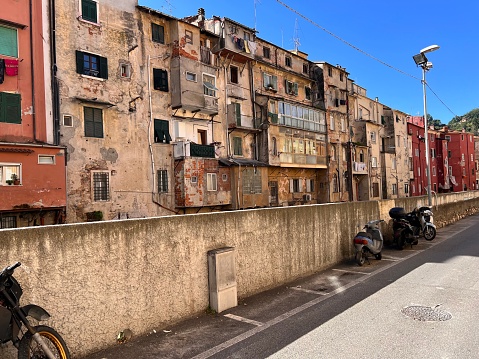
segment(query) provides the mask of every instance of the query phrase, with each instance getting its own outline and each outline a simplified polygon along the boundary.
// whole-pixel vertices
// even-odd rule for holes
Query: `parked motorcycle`
[[[354,238],[354,245],[356,249],[355,259],[359,266],[362,266],[366,260],[369,262],[369,255],[374,255],[377,260],[382,260],[383,237],[381,232],[379,228],[379,224],[385,220],[371,220],[362,228],[366,231],[359,231]]]
[[[70,359],[70,354],[66,344],[62,337],[53,328],[43,325],[33,326],[28,319],[29,316],[39,321],[47,320],[50,316],[44,308],[33,304],[29,304],[21,307],[19,306],[20,298],[23,292],[21,287],[17,281],[13,276],[14,270],[22,264],[18,262],[11,266],[4,268],[0,274],[0,343],[6,343],[11,341],[18,351],[18,359]]]
[[[406,218],[412,226],[413,228],[414,235],[418,236],[422,236],[429,241],[433,240],[436,236],[436,227],[431,221],[433,214],[430,207],[424,206],[422,207],[417,207],[411,212],[406,215]]]

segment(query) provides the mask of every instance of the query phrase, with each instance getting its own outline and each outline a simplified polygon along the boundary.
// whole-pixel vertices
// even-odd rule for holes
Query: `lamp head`
[[[440,47],[437,45],[431,45],[421,50],[420,51],[421,55],[422,54],[438,50]]]

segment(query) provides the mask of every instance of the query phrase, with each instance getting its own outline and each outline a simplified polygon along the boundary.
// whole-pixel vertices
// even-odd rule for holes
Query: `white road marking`
[[[263,323],[256,321],[252,320],[242,317],[232,314],[225,314],[224,316],[229,318],[235,320],[251,324],[257,326],[262,326],[263,324]]]
[[[366,275],[370,275],[370,273],[363,272],[357,271],[348,270],[338,269],[332,269],[332,270],[341,272],[350,273]]]
[[[299,287],[290,287],[290,289],[291,289],[303,292],[319,295],[326,295],[330,293],[324,293],[313,290],[306,289]]]

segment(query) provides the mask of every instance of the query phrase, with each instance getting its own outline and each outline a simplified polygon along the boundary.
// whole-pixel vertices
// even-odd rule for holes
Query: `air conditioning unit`
[[[304,194],[303,196],[303,200],[306,201],[311,201],[312,196],[310,195],[312,194]]]

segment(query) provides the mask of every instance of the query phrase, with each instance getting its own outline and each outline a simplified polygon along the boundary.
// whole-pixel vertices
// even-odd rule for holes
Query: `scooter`
[[[418,237],[422,235],[425,239],[429,241],[433,240],[436,236],[436,227],[431,221],[433,214],[430,207],[425,206],[417,208],[417,207],[411,212],[406,215],[406,219],[409,221],[413,228],[414,235]]]
[[[368,222],[363,228],[366,231],[359,231],[354,238],[354,245],[356,250],[355,257],[357,264],[362,267],[366,260],[370,263],[368,258],[370,254],[375,256],[377,260],[382,260],[383,237],[378,225],[385,220],[373,220]]]
[[[5,268],[0,273],[0,343],[6,343],[12,341],[14,346],[18,351],[18,359],[70,359],[70,354],[65,342],[61,336],[52,328],[44,325],[33,326],[28,319],[29,316],[39,321],[47,320],[50,316],[42,307],[32,304],[19,307],[20,298],[23,292],[21,287],[17,281],[13,276],[14,270],[22,264],[18,262],[13,265]]]

